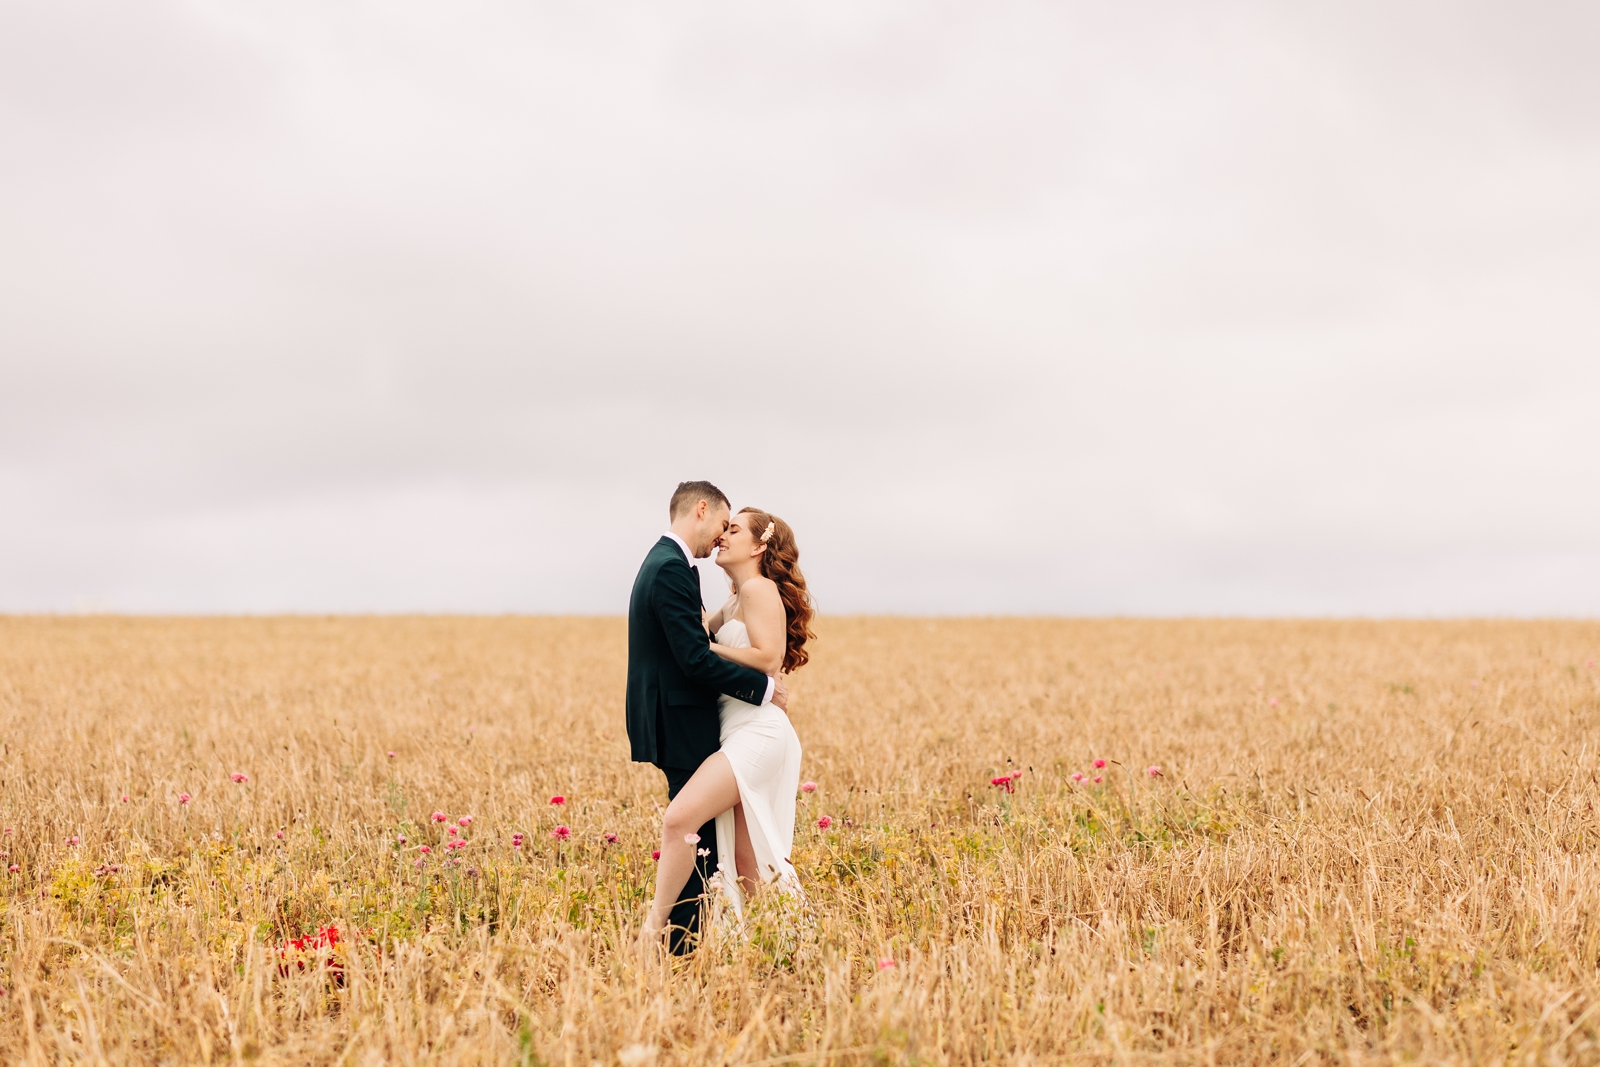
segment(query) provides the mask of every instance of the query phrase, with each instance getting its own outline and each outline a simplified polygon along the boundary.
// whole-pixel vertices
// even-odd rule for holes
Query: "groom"
[[[666,774],[669,802],[684,787],[702,762],[720,748],[719,692],[758,706],[769,699],[785,708],[787,693],[780,680],[722,658],[710,652],[698,577],[691,560],[709,556],[727,530],[731,516],[728,498],[709,481],[680,482],[669,503],[670,527],[649,552],[635,579],[629,606],[629,655],[625,712],[633,762],[652,762]],[[699,829],[700,847],[711,853],[696,866],[670,916],[669,948],[676,956],[690,951],[700,923],[700,899],[704,891],[704,876],[717,866],[715,823],[709,822]]]

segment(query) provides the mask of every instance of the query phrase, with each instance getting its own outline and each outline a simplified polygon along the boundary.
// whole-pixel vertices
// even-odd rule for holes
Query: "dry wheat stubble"
[[[649,888],[662,783],[654,770],[628,763],[620,706],[624,627],[611,619],[232,619],[0,618],[0,816],[7,881],[0,924],[0,1055],[6,1062],[971,1063],[984,1061],[1447,1062],[1600,1058],[1600,882],[1596,871],[1600,624],[1575,622],[1321,622],[824,619],[813,665],[797,676],[795,720],[818,791],[805,797],[794,853],[810,896],[801,916],[769,905],[738,935],[720,935],[671,976],[622,952]],[[285,956],[279,946],[332,925],[341,943]],[[989,782],[1020,770],[1010,792]]]

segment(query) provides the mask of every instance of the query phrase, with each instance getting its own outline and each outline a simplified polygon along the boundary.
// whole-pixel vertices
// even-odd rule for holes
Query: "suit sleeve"
[[[658,572],[652,598],[652,608],[663,629],[672,654],[687,678],[698,684],[749,703],[760,704],[768,688],[768,677],[763,673],[725,659],[710,651],[708,639],[699,615],[700,601],[698,584],[693,580],[693,570],[686,567],[662,566]]]

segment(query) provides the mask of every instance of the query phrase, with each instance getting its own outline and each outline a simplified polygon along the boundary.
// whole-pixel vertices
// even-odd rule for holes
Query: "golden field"
[[[627,950],[651,887],[663,780],[653,768],[628,763],[622,713],[625,624],[609,618],[162,619],[0,618],[0,809],[7,871],[0,923],[0,1063],[415,1063],[671,1064],[1600,1062],[1600,734],[1600,623],[1581,622],[1330,622],[822,619],[813,663],[795,677],[793,716],[817,790],[802,806],[794,856],[809,897],[797,916],[768,901],[743,930],[716,931],[698,955],[669,968]],[[471,818],[464,848],[447,851],[434,811]],[[281,946],[332,924],[341,943],[298,954]],[[989,782],[1019,769],[1014,794]]]

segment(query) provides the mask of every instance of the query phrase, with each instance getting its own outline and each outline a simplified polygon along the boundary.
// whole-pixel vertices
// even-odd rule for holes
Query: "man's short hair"
[[[704,500],[713,506],[720,503],[723,507],[731,508],[731,504],[721,490],[708,481],[697,480],[681,482],[672,495],[669,506],[669,521],[675,521],[680,515],[694,507],[700,500]]]

